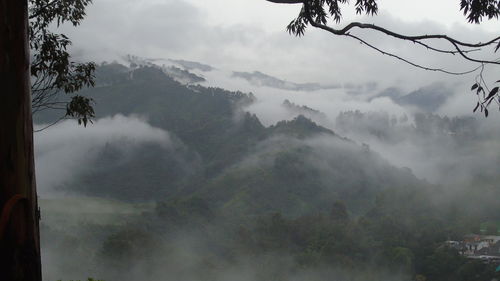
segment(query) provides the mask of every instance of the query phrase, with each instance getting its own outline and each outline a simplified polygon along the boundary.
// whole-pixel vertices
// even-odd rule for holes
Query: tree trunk
[[[0,0],[0,280],[11,281],[41,281],[41,268],[38,223],[39,219],[34,172],[33,134],[31,110],[28,34],[28,7],[27,0]]]

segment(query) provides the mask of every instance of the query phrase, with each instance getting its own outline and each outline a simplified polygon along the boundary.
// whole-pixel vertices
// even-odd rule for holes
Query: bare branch
[[[305,2],[302,0],[266,0],[266,1],[279,4],[302,4]]]
[[[35,133],[40,132],[56,124],[62,120],[69,119],[65,117],[67,116],[63,116],[52,123],[40,129],[34,130],[33,132]]]
[[[431,71],[440,72],[452,75],[462,75],[472,73],[478,70],[480,68],[478,67],[477,67],[468,71],[460,72],[456,72],[444,70],[445,69],[427,67],[413,62],[407,59],[401,57],[392,53],[385,51],[375,46],[356,36],[348,33],[349,34],[345,34],[345,36],[353,38],[357,40],[363,44],[375,50],[384,55],[386,55],[392,57],[396,59],[404,62],[413,66],[427,71]]]
[[[399,34],[376,25],[357,22],[352,22],[340,30],[314,20],[311,15],[310,8],[307,2],[304,2],[304,15],[310,25],[317,28],[324,30],[338,36],[345,36],[353,38],[359,41],[369,47],[376,50],[385,55],[388,55],[418,68],[431,71],[437,71],[454,75],[460,75],[473,72],[474,71],[458,72],[447,71],[442,69],[426,67],[415,63],[391,53],[385,52],[371,44],[368,43],[359,37],[352,35],[349,31],[354,28],[369,29],[375,30],[383,33],[391,37],[415,43],[425,47],[430,50],[437,52],[451,54],[459,54],[468,61],[484,64],[495,64],[500,65],[500,61],[488,60],[480,60],[469,57],[466,53],[473,50],[462,50],[461,47],[479,48],[493,44],[500,40],[500,36],[485,43],[481,43],[473,44],[459,41],[446,35],[430,35],[410,36]],[[450,51],[437,49],[421,41],[430,39],[440,39],[445,40],[452,44],[456,51]]]
[[[463,42],[448,36],[449,35],[438,34],[426,35],[410,36],[397,33],[374,24],[370,24],[358,22],[352,22],[348,24],[348,25],[341,29],[337,29],[316,23],[310,17],[311,23],[314,27],[320,27],[316,25],[321,25],[323,29],[327,30],[332,33],[338,35],[342,35],[354,28],[366,29],[370,29],[378,31],[395,38],[403,40],[415,41],[435,39],[441,39],[449,42],[453,44],[465,47],[476,48],[488,46],[500,41],[500,36],[488,41],[484,43],[479,42],[475,43]]]
[[[446,35],[431,35],[409,36],[399,34],[373,24],[365,24],[357,22],[353,22],[342,29],[338,30],[328,26],[315,22],[308,14],[309,23],[313,26],[324,30],[339,36],[349,34],[350,29],[357,27],[363,29],[370,29],[378,31],[395,38],[413,42],[421,45],[431,50],[438,52],[452,54],[459,54],[465,59],[473,62],[489,64],[495,64],[500,65],[500,62],[489,60],[480,60],[472,58],[466,55],[466,52],[471,52],[462,50],[460,47],[465,47],[478,48],[494,44],[495,43],[500,40],[500,36],[485,43],[481,43],[473,44],[459,41]],[[446,51],[435,49],[424,43],[420,40],[429,40],[431,39],[440,39],[445,40],[452,44],[456,51]]]

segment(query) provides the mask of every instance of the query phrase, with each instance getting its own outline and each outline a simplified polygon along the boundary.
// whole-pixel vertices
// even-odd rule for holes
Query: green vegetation
[[[241,106],[254,101],[253,95],[199,86],[185,86],[164,75],[160,70],[152,67],[129,68],[116,64],[106,64],[98,68],[97,87],[84,91],[98,102],[97,117],[119,114],[147,116],[148,122],[171,133],[172,148],[166,149],[157,144],[141,145],[129,151],[112,142],[102,150],[97,160],[76,179],[58,188],[101,199],[42,200],[41,204],[47,218],[42,221],[43,248],[55,258],[62,273],[83,276],[89,272],[107,280],[226,280],[244,277],[250,280],[289,280],[306,277],[310,280],[322,280],[329,276],[338,276],[340,280],[373,280],[486,281],[500,277],[493,266],[466,259],[452,249],[443,246],[443,242],[480,230],[480,222],[497,220],[498,204],[487,198],[498,198],[500,192],[492,186],[491,175],[475,182],[474,190],[457,188],[451,197],[446,187],[432,185],[415,177],[409,169],[396,168],[366,146],[359,145],[301,116],[265,128],[255,115],[242,112]],[[457,138],[461,143],[469,139],[466,122],[429,115],[418,117],[417,127],[408,128],[414,136],[440,134]],[[375,118],[353,112],[340,115],[338,119],[345,127],[363,131],[363,122],[377,120],[384,125],[377,130],[367,132],[390,141],[396,139],[391,133],[390,117]],[[48,122],[52,116],[47,114],[37,117]],[[456,128],[464,134],[447,134]],[[350,122],[359,124],[355,129]]]
[[[88,278],[87,281],[105,281],[103,280],[99,280],[91,278]],[[60,279],[59,281],[61,281]],[[73,281],[72,279],[71,281]],[[77,281],[76,279],[75,281]]]

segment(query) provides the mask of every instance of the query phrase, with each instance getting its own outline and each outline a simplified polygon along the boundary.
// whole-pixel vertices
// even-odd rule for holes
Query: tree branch
[[[429,71],[433,71],[440,72],[452,75],[462,75],[472,73],[478,70],[481,67],[477,67],[468,71],[461,72],[457,72],[449,71],[444,69],[427,67],[413,62],[409,60],[389,52],[383,50],[354,35],[347,33],[345,36],[353,38],[357,40],[361,43],[371,48],[384,55],[385,55],[389,56],[418,68]]]
[[[326,31],[334,35],[350,37],[378,52],[406,63],[414,67],[429,71],[436,71],[454,75],[460,75],[475,72],[481,69],[479,78],[470,90],[476,90],[479,100],[473,112],[480,108],[488,116],[487,106],[494,101],[500,105],[500,86],[489,90],[483,78],[482,74],[485,65],[500,65],[500,59],[483,59],[471,57],[469,53],[485,50],[489,46],[494,46],[494,53],[500,49],[500,35],[486,42],[472,43],[458,40],[445,34],[404,35],[374,24],[358,22],[351,22],[343,27],[336,28],[328,25],[328,21],[330,17],[337,23],[341,22],[342,15],[339,4],[346,4],[349,0],[265,0],[272,3],[287,4],[297,4],[302,3],[302,8],[299,14],[287,27],[288,33],[301,37],[309,25]],[[434,68],[419,64],[394,53],[386,51],[374,44],[369,43],[365,39],[350,33],[357,28],[379,32],[386,36],[396,39],[411,42],[425,48],[430,51],[450,55],[458,55],[467,61],[478,64],[474,69],[462,72],[456,72],[438,68]],[[470,22],[480,23],[482,17],[486,16],[490,19],[500,17],[500,6],[491,6],[484,7],[473,7],[468,17]],[[375,0],[356,0],[356,14],[376,15],[379,8]],[[445,42],[451,46],[444,48],[436,48],[435,42]],[[461,9],[467,14],[469,7],[462,0]],[[486,93],[481,85],[484,85],[488,93]],[[482,98],[478,95],[482,93]],[[500,83],[499,79],[496,83]]]
[[[350,30],[354,28],[367,29],[375,30],[394,38],[413,42],[425,47],[433,51],[438,52],[452,54],[460,54],[465,60],[483,64],[493,64],[500,65],[500,61],[490,60],[480,60],[472,58],[466,55],[466,53],[472,50],[462,50],[462,47],[479,48],[493,44],[500,40],[500,36],[493,39],[485,43],[475,43],[462,42],[446,35],[441,35],[437,34],[431,35],[427,35],[411,36],[403,35],[373,24],[369,24],[358,22],[352,22],[343,28],[339,29],[333,28],[314,19],[311,15],[309,4],[304,1],[304,16],[308,23],[314,27],[324,30],[338,36],[346,36],[354,38],[371,48],[377,50],[383,54],[388,55],[410,64],[411,65],[425,70],[438,71],[450,74],[459,75],[469,73],[472,71],[462,72],[452,72],[434,68],[425,67],[409,61],[391,53],[383,51],[368,43],[360,38],[349,33]],[[423,40],[429,40],[432,39],[441,39],[449,42],[454,47],[456,51],[449,51],[436,49],[425,43],[421,42]]]
[[[500,36],[493,39],[485,43],[468,43],[459,41],[446,35],[428,35],[410,36],[402,35],[373,24],[366,24],[358,22],[353,22],[341,29],[335,29],[329,26],[315,22],[308,14],[307,19],[311,25],[337,35],[347,35],[350,30],[356,27],[363,29],[370,29],[378,31],[395,38],[412,42],[417,43],[437,52],[443,52],[453,54],[457,53],[467,60],[479,63],[492,64],[496,64],[500,65],[500,62],[488,60],[480,60],[469,57],[465,53],[470,51],[461,50],[461,47],[479,48],[493,44],[500,40]],[[441,39],[447,41],[452,44],[456,51],[447,51],[437,50],[420,41],[423,40],[429,40],[431,39]]]
[[[302,0],[267,0],[265,1],[279,4],[302,4],[305,2]]]
[[[62,120],[69,119],[65,117],[67,116],[62,116],[64,117],[61,117],[55,121],[41,128],[42,129],[37,129],[32,132],[36,133],[40,132],[56,124]]]
[[[60,1],[61,0],[54,0],[39,8],[35,11],[33,12],[29,15],[29,19],[31,19],[35,18],[39,16],[43,13],[44,13],[44,10],[49,7]]]

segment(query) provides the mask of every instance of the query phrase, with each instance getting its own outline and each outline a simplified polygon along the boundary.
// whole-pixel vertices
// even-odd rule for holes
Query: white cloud
[[[296,38],[287,34],[284,28],[297,13],[298,5],[276,5],[263,0],[252,1],[244,0],[229,1],[169,0],[160,1],[102,0],[94,3],[88,10],[88,16],[78,28],[65,26],[62,31],[69,34],[73,40],[76,52],[92,59],[109,61],[128,53],[146,57],[167,57],[200,61],[226,70],[247,71],[258,70],[285,79],[297,82],[350,83],[363,83],[377,81],[380,85],[404,87],[408,90],[438,81],[446,80],[456,83],[463,81],[468,85],[474,78],[470,76],[455,77],[417,69],[366,47],[351,39],[333,36],[323,31],[309,28],[304,38]],[[448,11],[441,8],[444,4],[435,5],[426,1],[431,9],[445,14],[435,21],[424,16],[420,18],[414,16],[405,21],[407,15],[420,14],[408,10],[402,11],[401,4],[381,4],[381,16],[360,19],[366,22],[373,22],[405,34],[446,33],[466,40],[483,41],[494,36],[478,26],[473,27],[456,23],[456,18],[447,16],[449,9],[461,17],[457,7],[449,4]],[[464,65],[458,56],[438,56],[407,42],[392,40],[375,33],[365,35],[369,42],[422,64],[435,67],[445,66],[455,70],[468,70],[472,65]]]
[[[120,115],[99,119],[85,128],[77,125],[75,121],[65,121],[47,129],[35,134],[35,157],[37,182],[39,194],[43,197],[54,196],[54,188],[61,184],[69,182],[76,176],[85,171],[86,166],[91,164],[93,160],[97,158],[99,154],[106,145],[112,144],[128,150],[145,143],[155,143],[167,148],[171,145],[169,134],[161,129],[152,127],[143,120],[136,117],[127,117]]]

